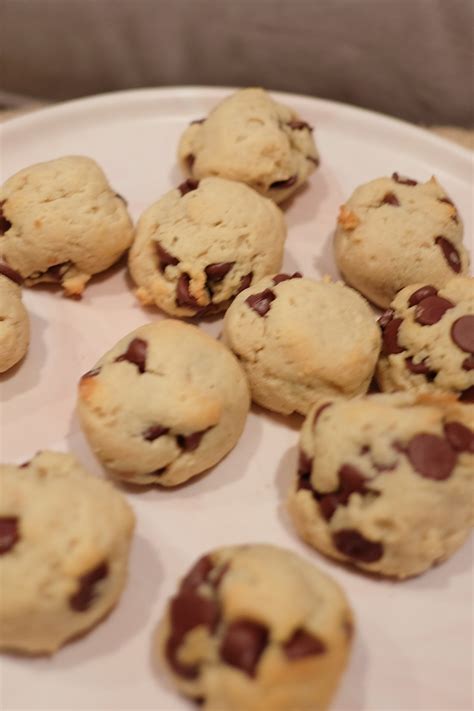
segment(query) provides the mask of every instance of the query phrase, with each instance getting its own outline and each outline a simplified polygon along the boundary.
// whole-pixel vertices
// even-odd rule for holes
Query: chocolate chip
[[[177,435],[177,441],[180,448],[187,452],[193,451],[198,447],[203,436],[206,430],[202,431],[193,433],[190,435]]]
[[[248,274],[243,276],[241,279],[239,286],[237,290],[237,294],[246,289],[249,287],[252,281],[253,277],[253,271]]]
[[[235,261],[233,262],[225,262],[215,263],[208,265],[205,269],[206,276],[208,281],[215,282],[221,282],[233,267],[235,265]]]
[[[199,180],[191,179],[191,178],[186,180],[182,183],[177,188],[180,192],[182,196],[198,188],[199,184]]]
[[[217,626],[220,616],[220,611],[218,602],[212,599],[201,596],[191,590],[185,590],[171,600],[170,616],[172,631],[172,635],[181,639],[191,630],[201,625],[205,626],[212,633]]]
[[[446,311],[454,307],[454,304],[450,301],[444,298],[437,296],[429,296],[418,303],[415,312],[415,321],[422,325],[433,325],[441,320]]]
[[[296,184],[298,177],[295,173],[295,175],[291,176],[287,179],[273,182],[269,187],[272,189],[285,189],[291,187]]]
[[[378,561],[384,554],[383,545],[379,542],[371,541],[367,539],[358,531],[354,529],[342,529],[335,532],[332,537],[335,547],[344,555],[361,562],[370,563]]]
[[[405,360],[405,364],[408,369],[411,373],[418,374],[427,375],[431,372],[426,362],[428,358],[425,358],[421,361],[415,364],[412,357],[406,357]]]
[[[462,368],[467,371],[470,371],[474,369],[474,355],[470,355],[464,360],[462,364]]]
[[[183,579],[180,586],[180,592],[188,590],[193,590],[199,587],[199,585],[207,580],[210,572],[214,569],[214,565],[209,555],[200,557]]]
[[[448,442],[443,438],[436,435],[425,433],[420,433],[412,438],[408,444],[406,451],[406,455],[415,471],[423,477],[435,480],[442,480],[446,479],[451,475],[456,463],[457,455]]]
[[[147,441],[153,441],[169,432],[169,428],[159,425],[155,425],[149,427],[143,434],[143,438]]]
[[[393,318],[395,313],[393,309],[389,308],[379,317],[378,322],[379,325],[381,329],[385,329],[388,324]]]
[[[189,292],[190,277],[186,272],[180,275],[178,280],[176,292],[176,305],[182,307],[188,307],[197,309],[199,308],[199,304],[193,295]]]
[[[200,124],[204,123],[206,119],[204,118],[200,118],[202,119],[196,119],[191,121],[190,124],[191,125]]]
[[[437,236],[435,242],[441,249],[446,260],[448,264],[455,273],[459,273],[461,270],[461,261],[459,253],[452,243],[449,240],[442,236]]]
[[[18,529],[18,518],[14,516],[8,516],[6,517],[0,517],[0,555],[3,555],[9,552],[15,545],[19,541],[20,537]]]
[[[333,516],[339,505],[347,505],[350,497],[353,493],[358,493],[362,494],[370,493],[370,489],[366,488],[367,479],[361,473],[354,465],[345,464],[340,467],[338,472],[339,482],[339,486],[336,491],[324,494],[315,491],[314,496],[319,504],[321,512],[324,518],[329,521]]]
[[[426,298],[432,296],[437,296],[438,292],[435,287],[430,285],[426,285],[416,290],[410,297],[408,301],[408,306],[413,306],[417,305]]]
[[[69,603],[71,608],[79,612],[87,611],[96,596],[96,591],[95,587],[97,583],[107,577],[108,573],[108,565],[106,561],[104,561],[95,568],[79,578],[79,589],[69,599]]]
[[[419,183],[415,180],[402,176],[401,176],[396,172],[392,174],[392,179],[396,182],[400,184],[411,186],[415,186]]]
[[[400,206],[400,203],[396,195],[392,192],[387,192],[383,198],[381,204],[389,204],[393,206]]]
[[[284,281],[293,279],[298,278],[302,278],[302,274],[299,272],[295,272],[291,275],[283,273],[278,274],[273,277],[273,281],[274,285],[276,285]]]
[[[195,155],[193,154],[188,154],[184,159],[190,173],[191,172],[192,174],[192,170],[195,160]]]
[[[287,123],[287,127],[288,126],[293,130],[299,130],[306,129],[310,131],[313,131],[313,127],[306,122],[301,120],[292,120],[288,122]]]
[[[250,295],[245,301],[259,316],[263,317],[270,309],[271,302],[277,297],[272,290],[268,288],[263,291],[256,294]]]
[[[460,393],[459,400],[462,402],[474,403],[474,386],[472,386]]]
[[[402,353],[406,349],[398,344],[398,334],[400,326],[402,323],[403,319],[397,318],[389,321],[383,330],[382,339],[383,345],[382,350],[385,355]]]
[[[474,453],[474,432],[466,426],[461,423],[454,421],[445,423],[444,427],[444,431],[446,438],[453,449],[457,451],[465,451]]]
[[[6,201],[2,201],[1,203],[0,201],[0,236],[2,236],[11,228],[12,224],[5,216],[3,212],[3,205],[4,205]]]
[[[88,371],[81,376],[81,380],[94,377],[98,375],[101,371],[101,367],[97,367]]]
[[[115,362],[127,361],[137,366],[140,373],[144,373],[146,366],[147,349],[148,345],[145,340],[138,338],[134,338],[130,343],[125,353],[117,358]]]
[[[325,403],[322,405],[315,411],[313,419],[313,429],[315,428],[318,420],[324,410],[329,407],[332,403],[328,402],[330,403]]]
[[[283,644],[283,648],[288,659],[293,660],[309,656],[313,656],[325,653],[326,651],[326,645],[317,637],[309,633],[302,629],[297,629],[290,639]]]
[[[16,271],[10,267],[6,264],[0,262],[0,274],[2,274],[6,277],[20,285],[21,285],[23,281],[23,277]]]
[[[474,315],[465,315],[456,320],[451,327],[451,337],[455,344],[462,350],[469,353],[474,353]]]
[[[220,647],[220,656],[226,663],[241,670],[246,674],[251,677],[255,676],[256,668],[259,660],[267,644],[268,638],[268,629],[264,626],[250,620],[243,619],[232,622],[227,629]]]
[[[306,159],[313,163],[315,166],[319,166],[320,164],[320,159],[312,156],[306,156]]]
[[[155,247],[158,257],[160,270],[163,274],[167,266],[174,266],[178,264],[180,260],[173,256],[168,251],[163,248],[159,242],[155,242]]]

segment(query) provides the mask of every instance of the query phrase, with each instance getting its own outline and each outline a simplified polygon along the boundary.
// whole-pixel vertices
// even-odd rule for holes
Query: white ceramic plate
[[[341,711],[450,711],[471,709],[472,646],[471,642],[472,600],[471,552],[468,544],[444,565],[405,583],[378,582],[330,563],[297,540],[287,517],[284,500],[295,471],[299,418],[278,418],[255,409],[248,420],[244,435],[232,453],[211,472],[179,490],[156,490],[127,495],[139,519],[128,586],[118,607],[101,625],[51,658],[4,657],[1,665],[1,705],[3,709],[62,710],[150,709],[168,711],[190,708],[187,701],[176,695],[152,659],[152,634],[178,578],[202,552],[218,545],[260,541],[287,546],[333,575],[345,587],[359,622],[352,658],[332,708]],[[90,470],[101,472],[82,435],[74,410],[77,380],[114,342],[134,328],[161,315],[139,307],[122,267],[92,281],[80,303],[43,289],[25,291],[24,299],[32,321],[31,349],[22,365],[2,378],[1,444],[3,461],[24,461],[39,449],[51,448],[75,453]],[[316,278],[326,273],[336,275],[330,242],[339,206],[359,183],[397,171],[423,181],[435,173],[460,208],[468,237],[472,234],[471,154],[421,130],[392,119],[331,102],[275,93],[316,127],[315,136],[322,155],[322,166],[286,211],[289,230],[284,267]],[[51,108],[7,123],[2,129],[2,180],[24,166],[66,154],[89,154],[103,166],[114,188],[128,199],[134,219],[153,201],[182,180],[174,160],[178,138],[190,120],[201,117],[230,90],[190,88],[133,91],[86,99]],[[219,321],[202,326],[216,336],[220,332]]]

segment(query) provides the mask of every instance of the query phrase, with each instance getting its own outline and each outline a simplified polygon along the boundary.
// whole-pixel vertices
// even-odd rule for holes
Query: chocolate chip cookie
[[[200,181],[188,180],[167,194],[145,211],[139,221],[129,260],[130,273],[138,286],[137,295],[143,304],[155,304],[168,314],[180,316],[205,315],[225,310],[235,295],[252,283],[281,267],[286,228],[282,212],[272,201],[262,197],[244,184],[210,176]]]
[[[356,291],[339,283],[316,282],[296,274],[280,274],[264,279],[240,294],[228,310],[224,320],[223,339],[240,360],[249,380],[253,401],[267,408],[285,414],[296,412],[305,414],[320,395],[344,395],[349,397],[367,392],[376,364],[381,343],[380,333],[369,305]]]
[[[329,556],[371,572],[398,578],[417,575],[453,554],[466,540],[473,522],[472,491],[474,480],[474,407],[460,404],[447,394],[417,396],[408,392],[390,395],[372,395],[350,401],[320,399],[308,414],[301,432],[299,468],[296,482],[289,499],[290,513],[299,535],[312,546]]]
[[[129,547],[134,525],[134,515],[122,495],[107,482],[87,473],[73,456],[45,451],[36,455],[31,461],[20,466],[4,465],[0,467],[0,649],[31,653],[52,653],[69,639],[88,630],[110,611],[120,597],[126,579]]]
[[[5,261],[22,276],[27,287],[46,282],[60,285],[67,296],[80,296],[91,276],[110,267],[132,243],[133,227],[123,199],[110,187],[102,170],[92,159],[81,156],[68,156],[25,168],[5,182],[0,191],[0,251]]]
[[[380,178],[358,187],[348,201],[341,207],[335,238],[335,254],[338,267],[345,280],[375,304],[386,309],[399,290],[413,283],[428,283],[439,289],[457,274],[468,274],[469,255],[462,243],[463,227],[458,210],[444,189],[433,176],[426,184],[395,174],[390,178]]]
[[[182,580],[175,596],[170,600],[158,633],[158,647],[163,663],[180,691],[203,704],[205,711],[319,711],[327,707],[346,665],[353,629],[352,615],[344,594],[337,584],[313,566],[289,551],[268,545],[247,545],[216,549],[199,559]]]
[[[191,123],[182,136],[179,144],[178,155],[183,172],[188,177],[196,179],[216,175],[245,183],[264,195],[279,203],[286,199],[299,188],[319,165],[319,157],[312,134],[313,128],[288,107],[277,102],[262,88],[247,88],[234,93],[216,106],[204,120],[199,118]]]
[[[80,381],[78,407],[82,427],[96,455],[115,477],[133,484],[175,486],[213,466],[233,448],[242,433],[249,408],[249,393],[245,376],[237,360],[223,345],[195,326],[173,320],[164,320],[140,327],[119,341]]]
[[[444,287],[437,289],[432,284],[414,284],[399,292],[389,308],[381,317],[379,321],[383,334],[383,346],[377,369],[377,377],[381,390],[388,392],[404,390],[426,392],[441,390],[454,394],[463,402],[474,402],[474,278],[458,276],[448,281]]]
[[[0,373],[5,372],[21,360],[27,352],[29,343],[29,318],[21,298],[21,286],[22,280],[19,274],[6,265],[0,262]]]

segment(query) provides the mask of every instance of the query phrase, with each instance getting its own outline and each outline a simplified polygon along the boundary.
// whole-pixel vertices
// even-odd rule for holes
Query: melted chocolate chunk
[[[257,666],[260,658],[267,644],[268,638],[268,630],[265,626],[250,620],[243,619],[232,622],[228,627],[224,636],[220,649],[220,655],[223,661],[230,665],[239,669],[251,677],[255,676]]]
[[[396,182],[400,184],[411,186],[414,186],[418,184],[418,181],[402,176],[401,176],[396,172],[395,171],[392,175],[392,179]]]
[[[245,275],[242,277],[238,288],[236,293],[238,294],[249,287],[252,281],[253,277],[253,272],[248,273],[250,274]]]
[[[418,363],[414,363],[412,357],[407,357],[405,360],[405,364],[408,370],[414,374],[428,375],[433,374],[435,378],[437,374],[430,370],[429,366],[427,364],[427,357]]]
[[[199,585],[208,580],[209,575],[214,568],[214,565],[209,555],[200,557],[183,579],[180,586],[180,593],[189,590],[194,590],[199,587]]]
[[[378,322],[379,325],[382,330],[385,329],[388,324],[393,318],[395,313],[393,309],[389,308],[379,317]]]
[[[1,203],[0,201],[0,236],[2,236],[11,228],[12,224],[5,216],[3,211],[3,207],[6,201],[2,201]]]
[[[0,519],[0,555],[3,555],[12,550],[20,538],[18,527],[18,517],[14,516],[2,516]]]
[[[173,266],[178,265],[180,260],[172,255],[166,250],[163,248],[159,242],[155,242],[155,247],[158,257],[160,270],[163,274],[167,266]]]
[[[409,306],[413,306],[417,305],[422,301],[428,297],[433,296],[437,296],[438,292],[436,288],[430,285],[426,285],[416,290],[410,297],[408,303]]]
[[[200,432],[196,432],[186,436],[184,435],[177,435],[177,441],[180,448],[187,452],[194,451],[198,447],[203,436],[207,430],[205,430]]]
[[[295,272],[291,275],[283,273],[278,274],[273,277],[273,281],[274,285],[276,285],[284,281],[293,279],[298,278],[302,278],[302,274],[299,272]]]
[[[275,181],[270,185],[270,189],[284,189],[289,188],[296,184],[298,177],[296,174],[284,180]]]
[[[172,631],[172,635],[181,639],[191,630],[198,626],[202,625],[208,628],[210,632],[215,631],[220,617],[220,611],[218,602],[212,599],[201,596],[192,590],[185,590],[171,600],[170,615]]]
[[[96,596],[96,584],[108,576],[108,565],[105,560],[95,568],[84,575],[80,577],[78,590],[69,599],[70,607],[76,611],[81,612],[86,611],[92,604]]]
[[[449,443],[443,438],[436,435],[425,433],[420,433],[411,439],[406,449],[406,454],[414,470],[423,477],[438,481],[446,479],[451,475],[456,463],[457,455]]]
[[[441,320],[446,311],[454,307],[454,304],[448,300],[438,296],[428,296],[417,304],[415,312],[415,321],[424,326],[427,325],[433,325]]]
[[[189,178],[179,185],[177,189],[179,190],[182,196],[192,191],[197,189],[199,185],[199,180]]]
[[[149,427],[143,434],[143,438],[147,441],[151,442],[168,433],[170,428],[159,425],[155,425]]]
[[[302,629],[297,629],[289,640],[288,640],[283,644],[283,648],[288,659],[294,660],[309,656],[313,656],[325,653],[327,648],[325,644],[316,636],[309,633]]]
[[[189,292],[190,277],[186,272],[180,275],[178,280],[176,292],[176,305],[180,307],[184,307],[188,308],[199,309],[200,305],[193,295]]]
[[[462,402],[473,403],[474,401],[474,386],[472,386],[460,393],[459,400]]]
[[[342,529],[335,532],[332,537],[335,547],[344,555],[361,562],[368,563],[376,562],[382,557],[384,552],[383,545],[379,542],[371,541],[365,538],[360,532],[355,529]]]
[[[474,355],[470,355],[464,360],[462,364],[462,368],[467,371],[473,370],[474,368]]]
[[[468,353],[474,354],[474,315],[465,315],[456,320],[451,327],[451,337],[455,344],[462,350]]]
[[[293,130],[299,130],[306,129],[310,131],[313,131],[313,127],[306,122],[301,120],[292,120],[288,122],[287,123],[287,127],[288,126]]]
[[[392,192],[387,192],[383,198],[381,204],[388,204],[394,206],[400,206],[400,203],[396,195]]]
[[[0,262],[0,273],[11,280],[20,285],[23,283],[23,277],[16,271],[10,267],[6,264]]]
[[[398,344],[398,335],[399,329],[403,321],[401,318],[394,318],[389,321],[383,330],[382,337],[382,351],[385,355],[401,353],[406,349]]]
[[[466,426],[459,422],[453,421],[445,423],[444,430],[445,436],[452,448],[457,451],[462,452],[464,451],[474,453],[474,432]]]
[[[452,243],[447,239],[443,236],[439,236],[435,238],[435,243],[440,247],[447,262],[450,267],[455,273],[459,273],[461,270],[461,259],[459,253]]]
[[[359,493],[362,495],[372,492],[366,486],[367,480],[357,468],[349,464],[345,464],[338,470],[339,482],[339,486],[337,490],[333,492],[322,494],[316,491],[314,493],[314,498],[318,501],[322,515],[329,522],[340,504],[346,506],[352,493]]]
[[[143,374],[146,368],[146,361],[148,344],[145,340],[138,338],[134,338],[130,343],[125,353],[117,358],[115,362],[127,361],[137,366],[139,372]]]
[[[214,283],[222,281],[225,277],[228,274],[235,264],[235,260],[234,262],[224,262],[216,263],[208,265],[205,269],[207,280]]]
[[[264,317],[271,307],[271,303],[276,297],[275,293],[271,289],[266,289],[259,293],[250,295],[245,301],[259,316]]]

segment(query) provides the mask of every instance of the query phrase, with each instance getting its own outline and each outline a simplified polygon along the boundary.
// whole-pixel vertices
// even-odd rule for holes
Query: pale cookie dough
[[[179,690],[186,695],[200,701],[205,711],[320,711],[327,708],[346,665],[353,631],[352,615],[344,593],[334,581],[294,553],[271,545],[244,545],[217,549],[200,558],[182,580],[176,594],[170,601],[158,631],[158,649],[162,662]]]
[[[242,433],[249,408],[249,393],[245,376],[237,360],[223,345],[195,326],[173,320],[164,320],[140,327],[119,341],[80,381],[78,407],[83,429],[95,454],[115,477],[133,484],[175,486],[213,466],[233,448]]]
[[[19,274],[4,264],[0,263],[0,373],[7,371],[21,360],[28,350],[30,330],[28,314],[22,302],[20,285],[22,280]]]
[[[0,190],[0,250],[4,260],[22,276],[27,286],[48,282],[60,284],[67,296],[80,296],[91,276],[110,267],[132,243],[133,228],[124,200],[110,187],[102,170],[92,159],[80,156],[68,156],[28,167],[8,179]]]
[[[453,554],[466,540],[473,522],[472,495],[474,480],[474,407],[457,403],[454,397],[444,394],[418,396],[406,393],[373,395],[350,401],[322,399],[315,404],[305,420],[300,437],[301,450],[297,482],[289,497],[289,510],[298,533],[305,541],[326,555],[354,565],[366,571],[399,578],[417,575]]]
[[[199,179],[212,175],[216,175],[245,183],[267,197],[279,203],[286,199],[302,185],[319,164],[319,157],[312,134],[313,128],[288,107],[274,101],[266,91],[260,88],[247,88],[230,95],[213,109],[207,118],[193,121],[181,137],[178,150],[178,155],[182,169],[186,176]]]
[[[143,304],[154,303],[169,314],[180,316],[204,315],[225,310],[234,296],[252,283],[281,268],[286,229],[282,212],[273,202],[261,196],[244,184],[212,177],[200,181],[188,180],[153,204],[140,218],[129,259],[130,273],[138,285],[137,296]]]
[[[267,408],[284,414],[295,412],[305,414],[320,395],[344,395],[350,397],[366,392],[372,378],[380,348],[380,333],[370,307],[357,292],[339,283],[315,282],[296,273],[291,276],[281,274],[266,278],[240,294],[228,310],[224,319],[223,340],[239,358],[249,380],[253,401]]]
[[[124,497],[107,482],[87,473],[73,456],[45,451],[36,455],[31,461],[20,466],[4,465],[0,467],[0,649],[33,653],[52,653],[71,638],[88,630],[113,608],[120,596],[126,580],[130,540],[134,526],[134,516]]]
[[[377,179],[358,187],[348,201],[341,207],[335,238],[335,254],[338,267],[345,280],[375,304],[386,309],[399,290],[408,285],[422,282],[432,284],[439,289],[457,274],[467,274],[469,263],[468,253],[462,244],[463,226],[457,209],[442,187],[434,177],[424,184],[394,173],[392,178],[385,177]]]
[[[389,309],[382,315],[379,321],[383,334],[383,346],[377,369],[377,380],[382,391],[391,392],[404,390],[424,392],[439,390],[450,392],[464,402],[474,402],[474,278],[458,276],[452,279],[443,287],[438,290],[432,285],[419,283],[407,287],[397,294]]]

